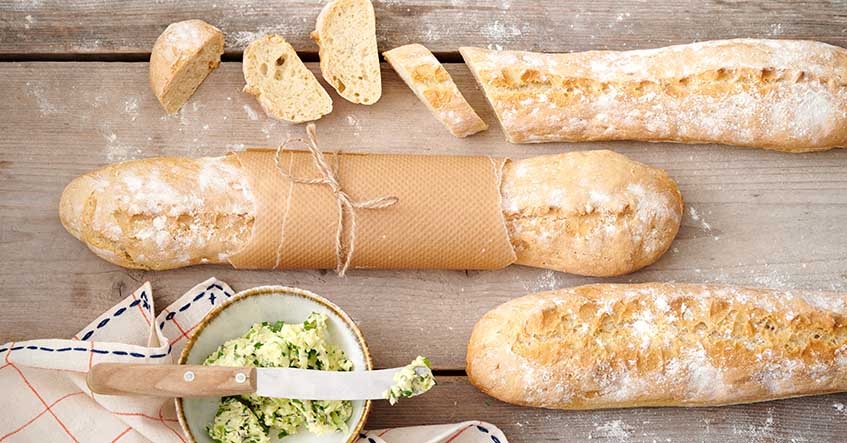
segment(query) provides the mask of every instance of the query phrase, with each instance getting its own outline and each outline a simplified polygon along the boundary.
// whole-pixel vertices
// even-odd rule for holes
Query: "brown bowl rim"
[[[373,370],[373,364],[371,355],[363,334],[352,318],[337,305],[325,298],[313,292],[300,288],[278,285],[267,285],[252,288],[237,293],[220,305],[211,310],[197,325],[187,340],[178,360],[178,364],[185,364],[189,353],[201,331],[224,310],[234,304],[253,296],[275,294],[299,296],[322,305],[327,308],[343,320],[347,326],[354,334],[364,354],[366,370]],[[350,435],[346,443],[352,443],[358,440],[367,419],[371,411],[372,400],[365,400],[362,414],[355,427],[351,429]],[[182,405],[182,398],[177,397],[175,401],[177,418],[184,434],[188,437],[190,442],[197,442],[187,423]]]

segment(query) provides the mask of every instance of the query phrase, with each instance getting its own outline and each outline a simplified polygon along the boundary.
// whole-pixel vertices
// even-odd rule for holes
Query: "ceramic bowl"
[[[281,320],[287,323],[301,323],[313,311],[327,314],[331,341],[340,346],[353,364],[354,370],[372,370],[372,362],[364,337],[351,318],[337,306],[322,297],[306,290],[280,286],[263,286],[240,292],[209,313],[196,328],[181,354],[178,364],[200,364],[225,341],[242,336],[254,323],[265,321],[272,323]],[[213,443],[206,433],[206,426],[213,421],[220,398],[186,398],[176,400],[177,415],[184,432],[194,441],[201,443]],[[371,407],[371,401],[353,401],[353,413],[348,423],[349,431],[345,434],[337,432],[318,436],[305,430],[284,439],[284,443],[352,443],[358,438]],[[273,435],[271,441],[279,441]]]

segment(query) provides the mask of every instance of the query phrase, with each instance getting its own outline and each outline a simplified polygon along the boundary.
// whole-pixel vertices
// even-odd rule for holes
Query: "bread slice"
[[[152,49],[149,68],[151,88],[168,115],[177,112],[196,90],[211,71],[218,67],[224,48],[224,36],[220,30],[201,20],[188,20],[170,24],[157,39]]]
[[[456,137],[465,137],[481,131],[487,129],[487,125],[477,114],[465,99],[448,73],[431,52],[421,44],[409,44],[384,52],[384,56],[398,74],[417,96],[429,109],[434,116]]]
[[[325,6],[318,17],[315,31],[311,33],[311,37],[319,46],[320,66],[324,79],[344,98],[352,103],[371,105],[379,100],[382,93],[379,55],[377,45],[374,9],[370,0],[334,0]]]
[[[246,83],[244,91],[255,96],[267,114],[277,119],[295,122],[302,122],[316,120],[332,111],[332,100],[313,74],[302,62],[291,45],[278,35],[270,34],[251,42],[245,50],[243,58],[243,72]]]

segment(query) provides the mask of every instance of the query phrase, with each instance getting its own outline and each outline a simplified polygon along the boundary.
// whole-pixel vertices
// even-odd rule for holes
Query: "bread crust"
[[[663,170],[639,163],[613,151],[599,150],[540,156],[508,163],[504,170],[501,192],[504,217],[517,257],[517,264],[592,276],[612,276],[626,274],[656,262],[669,248],[678,231],[683,215],[683,200],[676,184]]]
[[[495,51],[467,47],[459,49],[495,111],[509,141],[513,143],[530,143],[560,141],[636,140],[656,142],[717,143],[794,152],[818,151],[847,145],[847,50],[819,42],[783,40],[737,39],[712,41],[647,50],[623,51],[593,51],[563,54],[545,54],[516,51]]]
[[[220,30],[204,21],[195,19],[178,22],[169,25],[157,39],[152,49],[149,67],[150,83],[152,91],[168,114],[176,113],[196,90],[208,74],[220,65],[220,57],[224,51],[224,36]]]
[[[228,263],[228,258],[242,248],[249,240],[255,215],[252,194],[238,162],[229,157],[200,158],[157,158],[124,162],[108,166],[76,178],[65,189],[61,197],[59,214],[62,223],[69,232],[84,243],[97,255],[114,264],[128,268],[162,270],[206,263]]]
[[[650,283],[637,285],[596,284],[529,295],[508,302],[488,312],[475,326],[468,345],[467,370],[471,383],[489,395],[513,404],[560,409],[587,409],[656,406],[712,406],[745,403],[847,390],[847,295],[794,290],[773,290],[711,285]]]
[[[500,192],[505,225],[519,264],[585,275],[606,276],[628,273],[654,262],[667,250],[677,231],[682,217],[682,200],[675,183],[661,170],[643,165],[611,151],[588,151],[543,156],[507,163],[503,171]],[[67,186],[61,198],[60,217],[67,230],[104,259],[124,267],[148,269],[169,269],[201,263],[225,263],[246,246],[252,235],[256,209],[247,174],[232,156],[199,159],[157,158],[115,164],[79,177]]]
[[[421,44],[409,44],[384,52],[383,55],[402,79],[438,120],[443,125],[456,137],[465,137],[487,129],[488,125],[480,118],[463,96],[449,74],[428,49]]]

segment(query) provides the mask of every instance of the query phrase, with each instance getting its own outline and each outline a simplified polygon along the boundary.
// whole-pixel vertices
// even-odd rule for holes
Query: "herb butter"
[[[424,357],[418,356],[414,361],[396,373],[393,378],[393,384],[389,390],[385,392],[384,397],[393,405],[397,402],[399,398],[407,398],[422,394],[432,388],[435,384],[435,380],[430,369],[430,363],[428,359]],[[425,368],[425,370],[417,369],[415,368]]]
[[[262,397],[254,394],[222,399],[219,409],[208,431],[210,438],[222,443],[234,443],[239,442],[262,443],[269,441],[269,435],[275,434],[280,438],[297,433],[303,428],[318,435],[338,431],[345,432],[353,410],[351,401],[304,400]],[[269,323],[265,322],[255,324],[240,338],[227,341],[204,361],[205,365],[240,367],[284,367],[321,370],[352,371],[352,363],[340,348],[328,342],[327,315],[313,312],[302,324]]]
[[[222,400],[219,406],[213,423],[208,429],[208,434],[213,440],[223,443],[269,443],[270,440],[266,431],[255,414],[243,403],[233,396]]]

